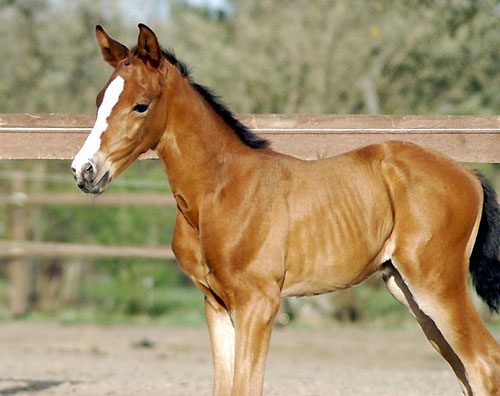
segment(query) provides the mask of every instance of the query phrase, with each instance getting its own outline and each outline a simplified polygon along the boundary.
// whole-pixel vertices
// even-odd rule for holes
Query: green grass
[[[59,306],[55,305],[49,308],[32,311],[22,317],[14,318],[8,311],[5,306],[0,307],[0,322],[5,322],[15,320],[41,322],[55,322],[63,324],[72,324],[95,323],[104,325],[119,324],[157,324],[177,326],[199,326],[205,324],[203,302],[203,297],[200,291],[192,287],[174,287],[167,291],[163,290],[155,295],[153,299],[147,302],[135,300],[123,303],[123,307],[115,310],[108,307],[103,307],[97,304],[93,304],[74,306]]]

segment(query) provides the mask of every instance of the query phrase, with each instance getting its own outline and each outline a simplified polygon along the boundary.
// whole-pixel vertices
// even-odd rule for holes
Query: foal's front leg
[[[214,371],[213,396],[230,396],[233,382],[234,360],[235,338],[235,330],[231,319],[225,307],[220,304],[214,297],[207,296],[205,299],[205,313],[210,336]]]
[[[265,366],[274,319],[278,311],[280,302],[279,292],[271,296],[263,294],[259,291],[246,291],[245,295],[238,299],[240,303],[235,305],[232,314],[236,333],[234,378],[231,396],[258,396],[262,394]]]

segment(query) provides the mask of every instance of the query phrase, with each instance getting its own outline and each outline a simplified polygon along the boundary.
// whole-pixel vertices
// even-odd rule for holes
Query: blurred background
[[[148,24],[157,34],[162,45],[174,49],[178,57],[190,66],[194,80],[212,88],[235,113],[429,114],[497,115],[500,111],[500,0],[380,0],[376,1],[318,0],[170,0],[103,0],[81,1],[43,0],[0,0],[0,113],[95,113],[95,98],[112,71],[102,60],[94,35],[95,24],[102,24],[113,37],[128,45],[135,45],[139,21]],[[96,257],[13,259],[0,257],[0,321],[7,321],[17,316],[31,320],[53,320],[64,323],[83,322],[115,323],[130,322],[154,322],[183,325],[203,324],[203,298],[172,259]],[[175,208],[172,204],[141,205],[141,196],[167,195],[170,191],[159,161],[137,161],[106,193],[135,193],[136,200],[130,204],[103,206],[91,198],[85,203],[50,204],[50,198],[68,192],[77,193],[69,169],[69,161],[0,161],[0,212],[0,239],[19,238],[47,242],[153,248],[170,246]],[[332,321],[352,321],[403,327],[414,320],[391,298],[377,276],[361,285],[346,292],[306,299],[287,299],[278,322],[317,323]],[[8,276],[15,263],[26,269],[26,305],[12,312]],[[496,164],[474,165],[482,170],[500,189],[500,167]],[[17,198],[23,194],[46,193],[49,203],[27,205]],[[484,307],[479,305],[485,318],[494,322]]]

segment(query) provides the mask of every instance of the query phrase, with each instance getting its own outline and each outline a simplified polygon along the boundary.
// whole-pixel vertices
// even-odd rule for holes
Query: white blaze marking
[[[78,176],[80,175],[82,166],[90,161],[99,149],[101,144],[101,136],[108,126],[107,120],[118,101],[121,94],[124,88],[124,79],[118,75],[109,85],[106,89],[104,95],[103,100],[98,110],[95,123],[91,131],[84,144],[73,160],[72,166],[76,171]]]

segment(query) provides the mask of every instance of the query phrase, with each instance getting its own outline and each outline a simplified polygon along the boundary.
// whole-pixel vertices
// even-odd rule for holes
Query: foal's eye
[[[150,104],[138,104],[133,107],[133,111],[140,113],[143,113],[148,109],[149,105]]]

